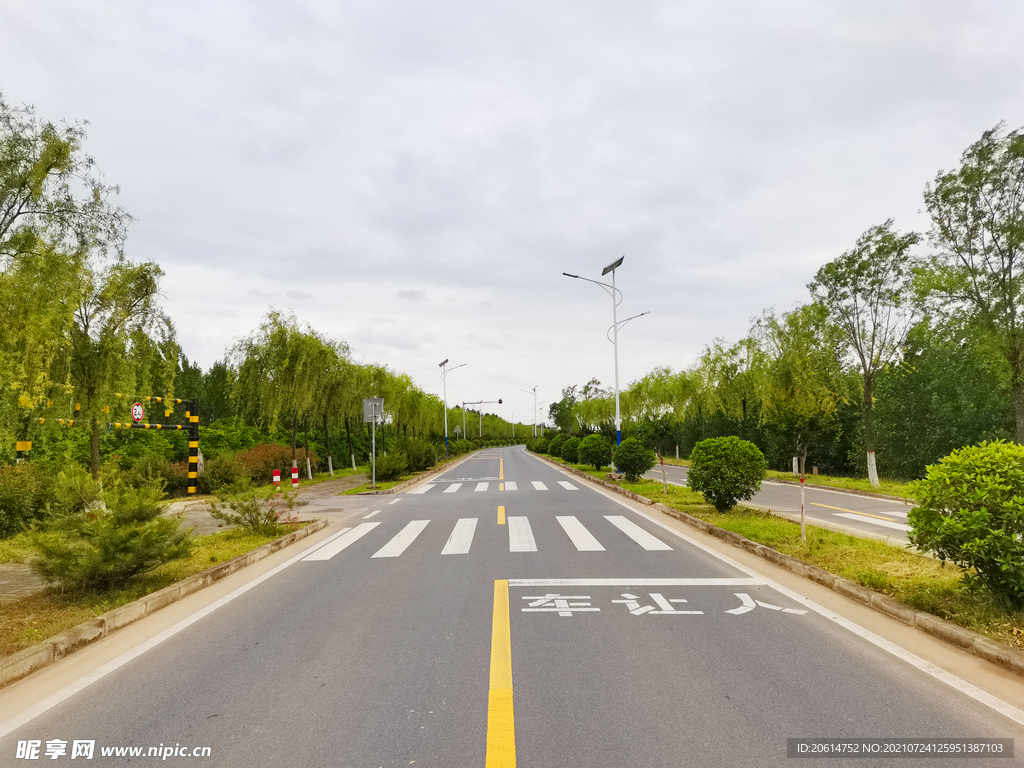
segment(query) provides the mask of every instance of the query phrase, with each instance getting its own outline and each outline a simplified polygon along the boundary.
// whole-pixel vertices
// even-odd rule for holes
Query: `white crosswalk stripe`
[[[507,524],[509,531],[509,542],[510,552],[537,552],[537,545],[528,518],[523,516],[507,517]]]
[[[505,491],[516,491],[518,490],[516,481],[505,481]]]
[[[626,518],[621,516],[604,516],[607,520],[646,550],[671,550],[672,548],[645,530]]]
[[[398,557],[407,549],[428,524],[430,520],[414,520],[409,523],[383,547],[371,557],[375,558]]]
[[[379,526],[381,522],[373,522],[361,524],[302,559],[306,561],[316,561],[329,560],[353,543]]]
[[[556,519],[575,546],[578,551],[605,551],[605,549],[597,540],[583,525],[575,516],[556,516]]]
[[[444,493],[453,493],[458,491],[462,487],[463,483],[453,483],[447,487],[444,491]]]
[[[571,490],[574,491],[579,489],[571,483],[567,481],[558,481],[558,484],[567,490]]]
[[[469,553],[479,518],[465,518],[458,521],[441,553],[442,555],[457,554],[465,554]]]
[[[415,490],[410,492],[411,495],[416,494],[421,494],[425,493],[434,487],[436,487],[432,484],[427,484]]]
[[[475,488],[475,492],[482,492],[487,491],[489,484],[488,482],[478,482]]]
[[[547,486],[543,482],[537,481],[530,481],[535,489],[540,491],[544,491],[548,490]]]

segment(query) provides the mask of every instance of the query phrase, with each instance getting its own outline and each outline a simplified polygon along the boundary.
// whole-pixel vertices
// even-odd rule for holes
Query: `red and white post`
[[[281,471],[277,469],[273,470],[273,482],[276,490],[280,490],[281,478]]]
[[[292,481],[292,485],[293,489],[298,489],[299,485],[298,476],[298,467],[293,465],[291,472]]]

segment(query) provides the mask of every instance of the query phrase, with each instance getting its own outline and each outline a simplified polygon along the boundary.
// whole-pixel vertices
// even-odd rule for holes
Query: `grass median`
[[[118,607],[257,548],[291,532],[291,528],[283,527],[277,535],[254,534],[243,529],[235,529],[196,537],[193,552],[189,558],[167,563],[119,588],[99,591],[61,593],[53,588],[26,598],[0,603],[0,656],[12,654]],[[14,542],[10,549],[16,548],[23,555],[29,552],[26,542]]]
[[[807,525],[807,541],[801,541],[799,524],[762,511],[740,505],[725,513],[719,513],[697,493],[686,488],[669,484],[666,494],[662,481],[644,479],[637,483],[614,481],[621,487],[764,545],[889,596],[923,612],[927,612],[1014,647],[1024,649],[1024,611],[1009,610],[988,592],[967,590],[962,581],[963,571],[959,568],[919,554],[901,546],[845,534]],[[603,481],[608,473],[581,465],[570,465]]]

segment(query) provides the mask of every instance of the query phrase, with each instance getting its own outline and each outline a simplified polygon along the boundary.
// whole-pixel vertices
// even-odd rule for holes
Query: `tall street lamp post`
[[[533,437],[536,438],[537,436],[537,402],[536,389],[540,386],[537,385],[531,389],[522,389],[521,391],[532,394],[534,398],[534,408],[533,431]]]
[[[611,272],[613,283],[609,284],[563,272],[564,275],[575,279],[579,279],[599,285],[613,298],[613,324],[609,329],[606,335],[612,343],[614,348],[614,380],[615,404],[616,447],[621,443],[621,421],[617,337],[618,329],[623,326],[631,320],[650,313],[644,312],[621,321],[617,321],[617,308],[622,300],[622,293],[615,286],[615,270],[623,264],[624,256],[620,258],[603,269],[602,276]]]
[[[446,367],[450,359],[447,358],[438,365],[443,369],[441,376],[443,383],[444,414],[445,434],[446,456],[449,456],[448,437],[448,418],[447,409],[446,386],[446,378],[447,374],[456,369],[469,365],[465,363],[449,368]]]

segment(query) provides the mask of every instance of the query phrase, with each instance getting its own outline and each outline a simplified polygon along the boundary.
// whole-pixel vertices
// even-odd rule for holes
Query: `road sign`
[[[375,421],[379,423],[382,417],[383,402],[383,398],[365,398],[363,401],[363,422],[368,423]]]
[[[131,413],[133,422],[138,423],[143,420],[145,415],[143,406],[139,401],[132,404]]]

